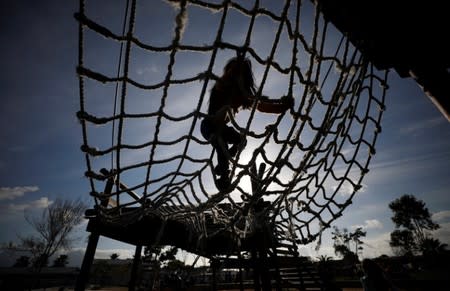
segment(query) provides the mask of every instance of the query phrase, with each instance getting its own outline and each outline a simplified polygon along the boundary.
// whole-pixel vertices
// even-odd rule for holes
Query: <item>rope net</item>
[[[321,16],[319,5],[309,1],[159,1],[126,1],[112,5],[109,1],[81,1],[76,18],[79,23],[79,62],[77,70],[79,77],[80,109],[78,116],[82,126],[84,152],[92,196],[102,219],[114,224],[131,223],[151,214],[180,221],[193,231],[205,236],[225,231],[233,233],[238,240],[247,236],[262,223],[271,223],[278,239],[304,244],[314,241],[350,204],[356,192],[360,190],[375,148],[387,87],[387,71],[377,71],[352,44]],[[210,90],[220,77],[225,63],[238,54],[245,55],[252,63],[257,89],[256,98],[279,99],[286,95],[294,98],[294,106],[290,111],[278,115],[259,112],[254,108],[240,111],[230,124],[246,137],[247,145],[231,160],[232,178],[228,191],[219,191],[215,184],[216,152],[200,133],[200,122],[206,115]],[[269,205],[260,211],[251,211],[261,198]],[[206,226],[206,217],[211,217],[219,227],[211,231]],[[107,179],[115,181],[111,191],[103,191]]]

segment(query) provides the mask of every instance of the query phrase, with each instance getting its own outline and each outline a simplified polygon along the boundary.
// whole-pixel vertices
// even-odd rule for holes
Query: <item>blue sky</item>
[[[57,198],[74,199],[81,197],[91,206],[93,202],[89,195],[90,188],[84,174],[86,166],[80,147],[82,143],[81,127],[75,115],[79,109],[78,82],[76,71],[78,51],[78,26],[72,14],[78,10],[78,1],[55,1],[30,1],[3,1],[0,5],[0,48],[3,69],[0,74],[2,93],[0,111],[1,128],[0,133],[0,243],[6,243],[32,231],[24,220],[24,212],[37,213]],[[367,234],[364,256],[374,256],[390,252],[388,245],[389,234],[393,229],[388,203],[404,194],[412,194],[426,203],[434,218],[442,227],[435,234],[441,241],[450,244],[450,183],[448,167],[450,160],[450,124],[441,114],[413,80],[400,78],[392,70],[389,82],[390,88],[386,97],[386,109],[382,122],[382,130],[376,145],[377,152],[370,165],[370,171],[363,181],[363,189],[355,195],[352,204],[334,224],[340,227],[364,226]],[[146,2],[137,20],[135,33],[144,42],[155,44],[167,44],[172,37],[175,9],[165,4],[149,7],[157,2]],[[221,15],[191,8],[183,37],[186,43],[197,45],[208,43],[215,37],[216,28],[213,24]],[[86,53],[86,63],[99,64],[101,72],[115,74],[117,55],[110,53],[118,47],[107,47],[108,41],[95,36],[87,36],[87,45],[104,51],[93,50]],[[107,1],[95,1],[97,7],[87,5],[94,18],[119,33],[121,28],[119,19],[123,10],[122,6],[104,5]],[[167,62],[163,57],[136,51],[147,59],[138,58],[132,73],[137,80],[145,81],[148,74],[161,72]],[[208,55],[193,54],[181,57],[175,68],[175,78],[191,77],[193,69],[200,72],[208,62]],[[270,22],[260,20],[252,40],[257,46],[258,53],[267,54],[273,39]],[[97,254],[100,258],[118,251],[124,259],[132,253],[130,246],[102,238]],[[230,25],[224,32],[224,40],[240,43],[245,29],[238,25]],[[137,123],[130,131],[128,139],[138,143],[151,129]],[[307,255],[332,254],[328,231],[324,235],[323,247],[317,253],[310,247],[301,250]],[[91,98],[88,105],[99,113],[111,112],[112,104]],[[78,239],[74,245],[79,257],[86,244],[83,224],[77,233]],[[282,94],[276,90],[280,78],[274,76],[268,79],[268,94]],[[220,52],[215,73],[219,73],[230,52]],[[129,103],[130,108],[138,112],[143,105],[153,106],[137,99],[135,104]],[[175,114],[183,114],[183,107],[169,102],[169,109]],[[243,21],[243,16],[230,9],[231,23]],[[196,83],[185,96],[196,96],[200,83]],[[107,144],[111,140],[104,140],[102,132],[97,142]],[[260,80],[261,74],[257,67],[254,78]],[[97,159],[96,164],[108,163],[108,160]],[[187,97],[186,104],[196,101]],[[269,7],[277,12],[281,7]],[[174,94],[184,88],[174,88]],[[168,14],[171,21],[164,20]]]

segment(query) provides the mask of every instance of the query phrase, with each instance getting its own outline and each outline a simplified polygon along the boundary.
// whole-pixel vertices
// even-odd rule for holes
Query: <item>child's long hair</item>
[[[253,96],[256,94],[255,81],[253,76],[252,65],[249,59],[238,56],[233,58],[228,61],[223,70],[223,74],[222,78],[226,81],[231,81],[231,83],[238,87],[238,91],[243,91],[241,96],[234,96],[237,97],[241,97],[242,99],[238,100],[234,100],[239,106],[247,109],[251,107],[252,101],[247,94]],[[246,97],[245,99],[242,97]]]
[[[250,94],[254,95],[256,92],[254,81],[254,75],[253,77],[252,67],[251,63],[249,59],[238,56],[231,59],[228,62],[224,67],[223,78],[233,78],[242,77],[242,80],[235,80],[242,82],[243,89],[247,90]]]
[[[256,91],[253,76],[251,63],[249,59],[241,57],[234,57],[228,61],[224,68],[222,77],[217,81],[213,89],[214,95],[212,92],[209,102],[209,107],[208,111],[210,114],[215,112],[222,107],[224,100],[221,98],[225,98],[224,93],[225,95],[233,93],[235,94],[227,96],[232,98],[231,103],[232,108],[235,113],[241,108],[247,109],[251,107],[253,101],[251,97],[255,95]]]

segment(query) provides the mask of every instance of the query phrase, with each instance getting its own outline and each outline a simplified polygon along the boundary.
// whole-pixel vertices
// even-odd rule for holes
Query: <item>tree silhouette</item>
[[[394,252],[395,252],[400,255],[412,256],[414,252],[414,248],[415,244],[413,234],[410,230],[404,230],[396,229],[391,233],[390,238],[390,246],[394,248]]]
[[[360,245],[364,244],[363,243],[360,238],[366,236],[366,232],[362,230],[362,227],[356,228],[354,232],[349,232],[347,228],[340,229],[334,225],[332,233],[332,238],[334,242],[333,245],[336,255],[343,256],[344,260],[348,260],[349,262],[358,261],[358,252],[364,248]],[[351,241],[354,245],[355,252],[351,251]]]
[[[366,235],[366,232],[362,230],[362,227],[357,227],[354,232],[350,233],[349,232],[349,237],[352,242],[354,243],[355,249],[354,253],[359,254],[357,253],[363,250],[362,244],[364,244],[362,240],[359,238],[367,236]]]
[[[47,266],[49,258],[61,249],[69,249],[73,239],[70,237],[75,227],[82,222],[84,211],[86,207],[84,203],[79,200],[73,201],[66,200],[64,201],[58,199],[43,211],[41,216],[34,217],[30,216],[25,217],[27,221],[34,229],[37,233],[37,236],[31,235],[19,238],[23,247],[31,252],[32,256],[32,261],[35,271],[39,273],[43,266]]]
[[[65,267],[68,263],[68,256],[66,255],[61,255],[55,259],[53,263],[53,267]]]
[[[391,234],[390,245],[401,254],[406,255],[412,255],[421,252],[423,253],[424,247],[430,246],[430,231],[438,229],[439,225],[433,222],[428,209],[423,201],[417,199],[412,195],[406,194],[388,204],[394,214],[391,218],[395,225],[396,229]]]
[[[178,248],[174,247],[169,247],[164,250],[158,245],[148,246],[144,248],[144,254],[143,261],[151,265],[153,272],[153,282],[151,282],[152,285],[150,290],[154,290],[155,288],[159,288],[160,280],[160,272],[161,268],[164,263],[169,262],[175,260],[177,252],[178,252]]]
[[[110,255],[110,259],[113,260],[119,259],[118,258],[120,255],[116,253],[114,253]]]
[[[426,238],[422,243],[420,249],[423,255],[428,256],[433,256],[444,253],[448,245],[440,242],[438,239],[432,238]]]
[[[30,262],[30,257],[26,256],[20,256],[16,261],[13,267],[21,268],[25,268],[29,266]]]
[[[164,250],[159,246],[148,246],[144,248],[144,256],[143,260],[150,263],[155,264],[159,266],[165,262],[167,261],[174,260],[176,255],[178,251],[178,248],[174,247],[169,247]]]

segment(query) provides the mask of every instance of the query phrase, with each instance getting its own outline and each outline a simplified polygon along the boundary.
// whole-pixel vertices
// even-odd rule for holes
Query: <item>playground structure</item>
[[[373,155],[384,109],[388,69],[395,68],[401,76],[411,72],[445,114],[447,108],[443,83],[446,75],[434,68],[441,62],[413,63],[411,57],[400,58],[401,53],[386,47],[381,34],[370,28],[371,18],[363,14],[361,5],[347,0],[337,8],[332,1],[288,1],[268,7],[260,6],[260,1],[161,1],[165,11],[172,11],[170,41],[159,40],[159,30],[151,31],[156,40],[146,37],[145,20],[149,20],[150,7],[138,1],[125,1],[121,17],[123,26],[113,25],[104,16],[96,14],[93,2],[80,0],[80,9],[76,16],[80,26],[78,71],[80,92],[80,110],[77,115],[82,124],[83,138],[82,149],[86,156],[86,172],[96,207],[86,212],[89,219],[88,230],[91,234],[76,289],[84,290],[100,235],[135,245],[136,250],[130,290],[134,288],[133,282],[142,247],[149,245],[173,245],[221,264],[239,268],[245,265],[254,268],[254,289],[266,289],[287,287],[305,289],[308,284],[298,275],[295,280],[282,278],[280,269],[287,264],[301,272],[298,257],[298,245],[320,240],[321,233],[349,206],[354,195],[360,189]],[[208,142],[199,134],[199,123],[204,116],[210,87],[218,77],[225,61],[234,55],[243,55],[251,60],[254,66],[258,89],[256,98],[280,99],[284,96],[294,97],[294,108],[286,114],[268,117],[256,112],[255,108],[231,121],[232,125],[247,138],[247,146],[231,161],[233,178],[228,191],[217,191],[213,173],[215,154]],[[214,33],[195,40],[190,39],[190,13],[215,18]],[[237,16],[245,18],[243,38],[232,38],[228,32]],[[267,24],[262,19],[270,21],[270,42],[266,49],[261,48],[256,37]],[[244,261],[243,253],[251,254],[251,259]],[[151,69],[143,70],[140,63],[146,63]],[[381,29],[388,30],[390,17]],[[101,62],[102,56],[109,61],[108,66]],[[430,77],[429,72],[439,74],[439,78]],[[191,65],[187,71],[180,63]],[[375,14],[383,10],[370,10]]]
[[[330,0],[319,0],[320,8],[326,19],[332,23],[338,29],[346,34],[354,45],[379,69],[394,69],[401,78],[413,78],[444,116],[450,121],[450,72],[450,46],[445,37],[449,33],[450,21],[446,15],[446,9],[443,3],[423,4],[417,2],[413,3],[396,3],[386,0],[357,1],[353,0],[334,1]]]

